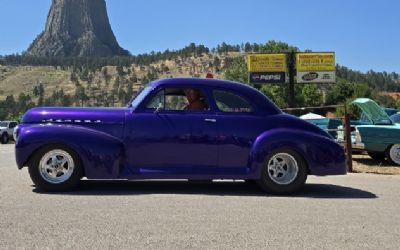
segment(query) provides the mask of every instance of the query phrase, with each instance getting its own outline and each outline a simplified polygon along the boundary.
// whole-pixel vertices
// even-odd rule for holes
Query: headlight
[[[16,143],[17,140],[19,126],[18,124],[14,129],[13,132],[13,138]]]

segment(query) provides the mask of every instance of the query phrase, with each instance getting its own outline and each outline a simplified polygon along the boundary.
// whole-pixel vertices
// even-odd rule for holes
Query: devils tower
[[[99,56],[103,57],[121,55],[127,55],[130,53],[120,47],[111,28],[107,12],[105,0],[52,0],[52,4],[48,15],[45,29],[33,42],[29,48],[27,54],[35,56],[60,56],[64,57],[85,56]]]

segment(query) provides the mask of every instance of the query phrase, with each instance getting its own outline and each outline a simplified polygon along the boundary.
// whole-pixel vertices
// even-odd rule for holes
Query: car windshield
[[[8,127],[8,123],[6,122],[0,122],[0,127]]]
[[[136,108],[143,100],[149,93],[152,89],[152,88],[149,84],[142,89],[133,97],[131,101],[128,105],[128,107],[131,107]]]
[[[381,119],[383,120],[375,121],[374,124],[377,125],[391,125],[394,123],[389,119]]]

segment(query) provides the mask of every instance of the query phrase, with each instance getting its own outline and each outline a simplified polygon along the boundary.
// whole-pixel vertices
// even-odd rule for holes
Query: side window
[[[11,122],[9,128],[14,128],[18,125],[17,124],[16,122]]]
[[[155,109],[159,108],[164,109],[165,105],[164,90],[161,90],[151,99],[149,103],[147,103],[146,108],[147,109]]]
[[[251,105],[247,100],[240,96],[234,93],[228,91],[218,90],[214,90],[213,93],[217,106],[218,107],[220,111],[225,112],[248,113],[253,111],[253,109]]]
[[[166,88],[158,92],[146,106],[146,109],[155,109],[160,108],[166,110],[175,111],[179,110],[198,111],[204,111],[209,109],[209,106],[204,94],[200,89],[187,87],[189,88]]]

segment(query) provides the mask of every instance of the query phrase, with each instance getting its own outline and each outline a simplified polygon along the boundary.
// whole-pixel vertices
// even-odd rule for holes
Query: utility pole
[[[288,55],[288,66],[289,74],[288,93],[288,104],[289,108],[291,108],[295,107],[295,100],[294,85],[295,67],[295,57],[296,53],[292,51],[287,53]]]

